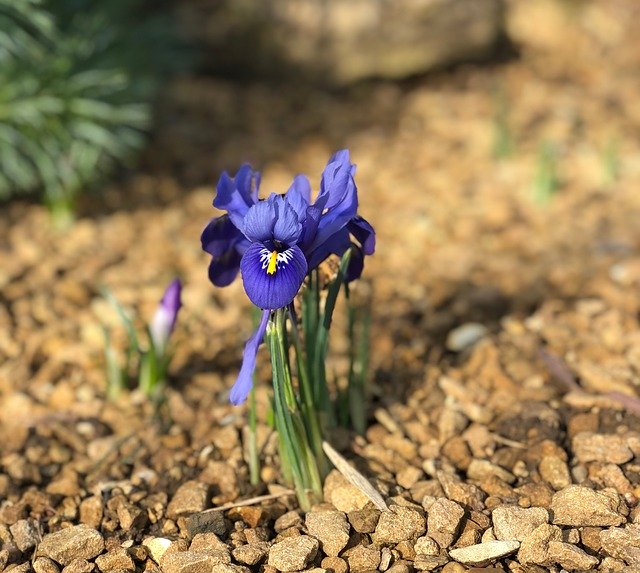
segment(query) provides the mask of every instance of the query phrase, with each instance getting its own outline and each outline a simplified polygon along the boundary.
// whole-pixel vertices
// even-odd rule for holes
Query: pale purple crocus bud
[[[181,298],[182,285],[180,279],[176,278],[170,283],[165,292],[154,315],[151,323],[149,327],[150,333],[155,350],[158,355],[164,354],[165,349],[171,334],[174,328],[179,310],[182,305]]]

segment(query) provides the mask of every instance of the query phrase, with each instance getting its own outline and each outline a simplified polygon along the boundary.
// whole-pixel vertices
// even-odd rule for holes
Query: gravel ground
[[[466,66],[398,84],[369,83],[336,92],[269,84],[239,85],[209,78],[184,78],[168,87],[159,130],[141,168],[98,198],[88,196],[75,226],[63,235],[50,230],[42,207],[18,202],[2,207],[0,221],[0,570],[75,573],[156,570],[172,573],[247,571],[446,571],[640,571],[640,168],[640,40],[634,26],[640,14],[635,0],[594,2],[567,24],[553,10],[512,19],[518,55],[490,65]],[[319,174],[331,151],[348,145],[358,169],[361,211],[378,229],[378,249],[355,293],[373,304],[370,426],[363,437],[337,432],[330,440],[366,474],[387,500],[389,511],[380,512],[336,471],[325,480],[325,502],[303,515],[280,478],[274,433],[259,423],[263,486],[251,487],[245,457],[245,411],[226,402],[252,322],[240,283],[217,291],[206,280],[207,255],[199,250],[199,233],[213,213],[210,204],[216,174],[248,160],[263,171],[263,191],[284,190],[295,172],[309,173],[317,189]],[[134,392],[107,402],[100,323],[117,327],[117,318],[98,290],[104,284],[144,322],[149,320],[165,286],[178,273],[185,285],[166,402],[160,412]],[[335,372],[344,372],[346,342],[338,319],[332,342]],[[498,160],[494,152],[500,113],[505,119],[511,152]],[[258,397],[261,421],[267,408],[269,368],[261,368]],[[550,197],[540,197],[541,178],[553,162],[558,180]],[[273,498],[250,506],[223,507],[264,493]]]

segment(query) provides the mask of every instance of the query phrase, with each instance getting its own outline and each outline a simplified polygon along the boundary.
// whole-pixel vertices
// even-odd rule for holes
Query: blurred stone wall
[[[331,84],[345,84],[370,77],[403,78],[457,62],[482,59],[491,54],[502,31],[503,17],[503,0],[183,0],[180,6],[181,19],[189,37],[206,48],[207,66],[210,70],[238,75],[299,73]]]

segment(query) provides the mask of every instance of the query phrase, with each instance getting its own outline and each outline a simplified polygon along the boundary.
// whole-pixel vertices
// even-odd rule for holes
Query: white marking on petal
[[[280,270],[289,264],[293,260],[294,256],[293,250],[294,249],[290,248],[285,251],[277,253],[277,270]],[[268,268],[271,257],[272,251],[271,251],[265,247],[260,250],[260,262],[262,270],[266,270]]]

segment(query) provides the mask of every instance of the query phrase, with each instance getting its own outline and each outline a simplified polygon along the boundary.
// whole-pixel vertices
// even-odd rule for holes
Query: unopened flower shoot
[[[108,392],[111,398],[116,398],[121,389],[128,387],[128,382],[132,367],[136,371],[135,376],[138,382],[138,388],[149,397],[157,399],[166,380],[167,370],[171,356],[168,348],[171,335],[175,327],[179,311],[182,305],[181,298],[182,284],[177,277],[167,287],[156,309],[151,322],[147,327],[148,344],[144,347],[140,344],[138,335],[130,317],[111,292],[105,289],[104,294],[114,307],[127,333],[128,349],[123,365],[112,346],[109,332],[104,328],[108,387]]]
[[[354,178],[355,170],[347,150],[340,150],[331,157],[322,174],[319,193],[313,203],[310,183],[304,175],[297,175],[285,194],[272,194],[265,199],[259,199],[260,175],[244,164],[233,178],[224,172],[219,180],[213,206],[227,213],[211,220],[202,233],[202,248],[212,256],[208,276],[215,286],[227,286],[241,273],[244,289],[251,302],[262,310],[260,324],[245,346],[239,375],[230,393],[230,401],[236,405],[244,402],[252,388],[258,347],[266,336],[272,364],[275,421],[279,436],[283,474],[295,485],[301,505],[307,507],[321,495],[321,478],[327,467],[321,446],[323,428],[335,418],[324,371],[329,327],[339,290],[362,275],[365,256],[373,254],[375,249],[375,232],[371,225],[358,214],[358,195]],[[326,298],[321,302],[318,268],[330,255],[340,257],[341,261],[337,276],[328,286]],[[299,324],[293,302],[301,289],[301,320]],[[296,384],[289,358],[290,344],[294,349],[297,374]]]

